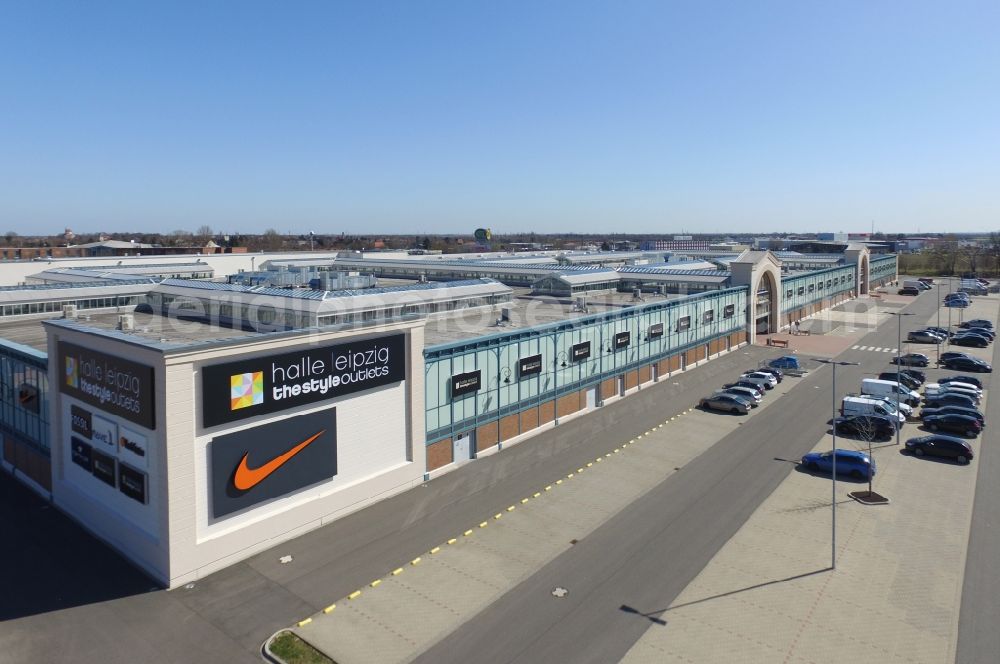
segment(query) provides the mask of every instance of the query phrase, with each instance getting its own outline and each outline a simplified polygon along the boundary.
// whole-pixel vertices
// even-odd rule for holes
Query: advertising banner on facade
[[[71,461],[84,469],[88,473],[92,472],[92,446],[89,444],[75,437],[71,437]]]
[[[480,389],[481,383],[481,372],[477,369],[476,371],[468,372],[452,376],[451,381],[451,397],[454,398],[476,392]]]
[[[573,345],[571,351],[571,357],[572,361],[579,361],[590,357],[591,353],[591,341],[585,341]]]
[[[202,369],[202,408],[203,426],[210,427],[260,415],[279,412],[296,407],[398,382],[405,379],[406,342],[404,333],[326,346],[208,366]]]
[[[65,342],[60,342],[57,350],[59,366],[63,374],[59,384],[61,392],[109,413],[126,419],[151,430],[155,429],[154,402],[153,394],[154,384],[154,368]]]
[[[650,326],[648,332],[648,337],[651,339],[662,337],[664,332],[664,327],[663,323],[657,323]]]
[[[101,416],[96,414],[92,416],[92,434],[91,439],[101,449],[106,453],[113,454],[117,454],[118,446],[118,430],[117,423]]]
[[[92,463],[92,473],[98,479],[113,487],[116,487],[116,459],[95,449],[91,449]]]
[[[146,469],[148,466],[148,441],[146,436],[123,425],[119,427],[118,442],[118,453],[119,459],[138,469]]]
[[[92,414],[87,410],[75,405],[71,405],[71,427],[72,431],[79,434],[89,440],[92,436]]]
[[[143,504],[147,503],[146,474],[138,471],[124,464],[119,464],[119,489],[122,494]]]
[[[623,332],[619,332],[614,335],[614,348],[619,349],[627,347],[630,343],[630,332],[627,331]]]
[[[535,355],[519,359],[518,364],[518,369],[519,377],[523,377],[541,373],[542,367],[542,355],[540,354]]]
[[[213,438],[209,445],[211,488],[211,513],[214,518],[219,518],[272,499],[287,495],[301,489],[333,478],[337,473],[336,408],[330,408],[317,412],[293,417]]]

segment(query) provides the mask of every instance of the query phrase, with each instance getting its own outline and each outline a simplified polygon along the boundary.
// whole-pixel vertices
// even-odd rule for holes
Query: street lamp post
[[[836,479],[837,475],[836,458],[836,403],[837,399],[836,384],[836,366],[857,366],[861,363],[854,362],[838,361],[825,358],[810,358],[815,361],[832,366],[831,420],[833,441],[832,460],[832,489],[831,512],[831,569],[836,569]]]
[[[897,382],[897,387],[895,393],[897,414],[899,411],[899,395],[898,390],[901,383],[900,378],[901,366],[900,362],[901,352],[901,322],[903,316],[911,316],[916,314],[906,312],[884,312],[897,317],[898,324],[897,341],[897,359],[896,364]],[[896,427],[896,444],[900,445],[900,435],[901,425]]]
[[[936,325],[939,331],[940,329],[940,314],[942,298],[941,295],[941,285],[939,280],[936,285],[936,292],[938,292],[937,301],[937,320]],[[936,362],[939,367],[940,364],[940,351],[941,345],[939,342],[936,346]],[[945,339],[950,339],[951,331],[949,326],[947,338]]]

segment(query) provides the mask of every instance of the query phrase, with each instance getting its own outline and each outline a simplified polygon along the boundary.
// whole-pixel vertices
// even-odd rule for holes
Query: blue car
[[[828,473],[832,471],[834,451],[836,455],[837,475],[848,475],[853,478],[858,479],[868,478],[869,466],[872,477],[876,472],[876,464],[867,454],[859,451],[841,449],[837,449],[832,452],[813,452],[802,456],[801,464],[809,470]]]
[[[768,364],[772,367],[782,369],[800,370],[802,368],[797,357],[795,356],[784,356],[771,360]]]

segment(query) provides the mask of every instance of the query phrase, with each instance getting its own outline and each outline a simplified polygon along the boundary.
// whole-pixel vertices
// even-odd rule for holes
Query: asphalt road
[[[669,612],[663,612],[792,469],[792,465],[775,459],[799,459],[828,429],[831,405],[830,367],[813,372],[783,398],[782,407],[768,409],[765,416],[752,419],[594,532],[418,658],[419,664],[443,664],[473,661],[486,664],[564,661],[582,663],[619,661],[650,625],[650,619],[665,620],[669,630]],[[861,378],[883,368],[890,358],[848,349],[837,358],[863,365],[838,368],[838,398],[857,389]],[[858,342],[859,346],[896,347],[897,319],[886,316],[889,320]],[[996,620],[996,606],[984,607],[991,598],[977,588],[965,588],[978,599],[968,601]],[[907,311],[927,317],[937,305],[933,297],[923,297],[908,306]],[[970,643],[970,662],[991,661],[997,650],[981,650],[979,643]],[[990,569],[987,561],[970,558],[969,565]],[[551,591],[558,586],[569,591],[565,597],[554,598]],[[983,482],[983,493],[990,493],[991,482]]]

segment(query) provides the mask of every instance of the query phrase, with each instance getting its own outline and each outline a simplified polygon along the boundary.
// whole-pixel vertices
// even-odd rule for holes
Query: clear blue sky
[[[500,0],[404,1],[61,2],[9,0],[0,4],[0,232],[55,233],[67,225],[78,231],[195,229],[204,223],[222,231],[449,233],[489,226],[496,232],[864,231],[961,231],[1000,230],[1000,1],[673,2]]]

